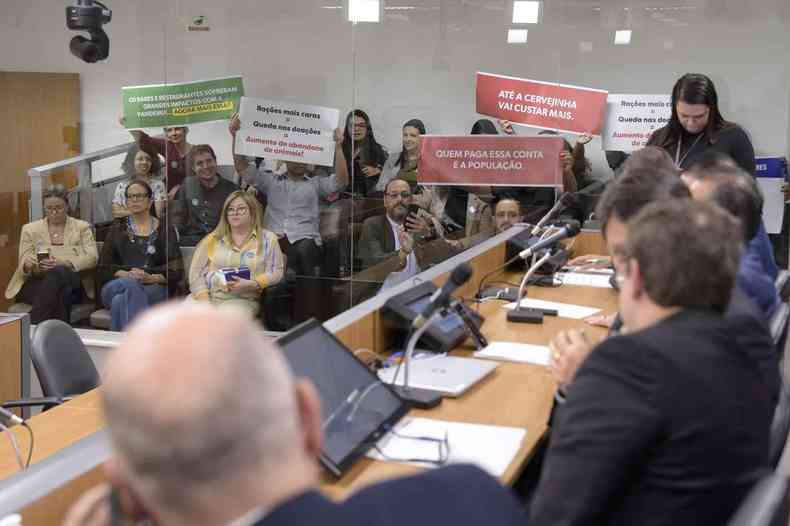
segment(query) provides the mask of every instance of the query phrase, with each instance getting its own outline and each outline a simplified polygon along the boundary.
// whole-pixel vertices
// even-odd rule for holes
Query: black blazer
[[[679,313],[646,330],[608,338],[591,353],[567,391],[566,403],[558,409],[542,474],[530,512],[529,526],[556,525],[723,525],[767,465],[769,432],[777,388],[765,379],[766,366],[760,360],[774,360],[766,350],[754,352],[761,335],[747,333],[760,327],[712,312],[687,310]]]
[[[745,130],[737,125],[722,129],[713,136],[702,136],[687,153],[681,164],[681,169],[686,170],[698,160],[704,154],[709,151],[715,151],[727,154],[745,171],[753,175],[756,167],[754,148]],[[655,131],[648,140],[647,145],[660,146],[667,132],[666,126]],[[676,154],[677,142],[676,140],[664,147],[674,161]]]
[[[317,491],[307,492],[277,507],[254,526],[352,526],[359,525],[382,526],[438,526],[442,525],[465,526],[524,526],[526,517],[521,507],[514,497],[494,479],[475,467],[458,465],[424,472],[420,475],[392,480],[363,489],[340,504],[329,501]]]

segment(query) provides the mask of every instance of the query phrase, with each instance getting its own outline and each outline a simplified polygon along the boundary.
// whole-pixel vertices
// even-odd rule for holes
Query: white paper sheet
[[[489,345],[483,349],[474,353],[474,357],[481,358],[496,359],[515,362],[530,363],[540,365],[548,365],[550,356],[549,348],[546,346],[508,342],[495,341],[489,343]]]
[[[610,282],[610,274],[597,274],[577,272],[568,272],[566,273],[557,273],[554,275],[555,281],[565,285],[582,286],[587,286],[601,288],[612,288]]]
[[[785,206],[784,194],[781,187],[786,183],[782,178],[757,177],[757,181],[762,191],[764,199],[763,215],[763,219],[767,233],[772,234],[776,234],[781,232]]]
[[[397,428],[398,435],[429,437],[440,439],[447,437],[450,447],[450,452],[447,463],[470,463],[476,465],[496,478],[502,476],[518,451],[527,433],[527,429],[443,421],[423,418],[405,418]],[[389,433],[378,441],[377,445],[389,459],[439,459],[438,442],[403,438]],[[388,460],[374,449],[369,450],[367,457],[378,460]],[[433,463],[408,462],[411,464],[426,467],[436,467]]]
[[[602,309],[589,307],[535,299],[531,298],[526,298],[521,301],[521,307],[531,308],[552,309],[559,311],[557,316],[575,319],[582,319],[597,313]],[[505,308],[512,310],[516,306],[515,302],[505,305]]]

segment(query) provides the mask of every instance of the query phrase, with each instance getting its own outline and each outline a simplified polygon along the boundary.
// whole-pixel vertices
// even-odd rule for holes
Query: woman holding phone
[[[30,312],[31,322],[36,324],[48,319],[59,319],[70,324],[71,306],[79,302],[86,296],[92,296],[93,284],[91,276],[87,275],[81,278],[80,272],[94,268],[98,259],[96,243],[89,223],[68,216],[67,192],[63,186],[55,185],[43,192],[44,218],[24,225],[21,232],[18,266],[5,291],[6,298],[33,305]]]

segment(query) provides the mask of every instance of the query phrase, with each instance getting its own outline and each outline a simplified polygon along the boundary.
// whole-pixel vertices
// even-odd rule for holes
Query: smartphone
[[[408,215],[412,215],[416,218],[419,214],[420,208],[418,205],[414,204],[410,204],[407,208],[407,218],[409,216]]]
[[[37,259],[38,263],[40,263],[44,260],[49,258],[50,254],[48,250],[44,249],[43,250],[39,250],[37,253]]]

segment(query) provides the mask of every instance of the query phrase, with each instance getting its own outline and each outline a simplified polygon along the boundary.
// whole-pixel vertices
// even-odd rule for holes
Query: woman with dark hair
[[[127,186],[125,195],[130,213],[124,221],[114,223],[105,240],[98,266],[101,288],[101,298],[104,305],[111,310],[111,330],[122,331],[136,315],[150,305],[164,300],[173,293],[183,274],[183,265],[175,230],[151,215],[153,188],[143,179],[135,179]]]
[[[389,181],[395,178],[403,179],[408,182],[413,192],[417,189],[417,167],[419,154],[420,136],[426,134],[426,128],[423,122],[419,119],[411,119],[404,124],[402,128],[402,148],[400,153],[397,158],[390,156],[384,166],[382,174],[375,189],[379,191],[383,192]]]
[[[119,183],[116,187],[112,203],[112,212],[113,218],[123,218],[129,215],[125,196],[127,187],[132,179],[144,179],[152,189],[156,213],[157,217],[163,217],[164,208],[167,200],[167,192],[164,182],[158,178],[161,168],[160,157],[155,151],[147,147],[142,147],[135,145],[129,149],[122,165],[122,169],[130,179]]]
[[[84,295],[93,293],[93,282],[89,273],[81,277],[78,272],[94,268],[98,259],[97,248],[91,226],[86,222],[68,216],[67,192],[62,185],[56,185],[43,192],[44,218],[27,224],[22,227],[19,249],[19,264],[6,289],[6,298],[33,305],[30,312],[31,322],[36,324],[48,319],[59,319],[70,324],[71,306],[80,302]]]
[[[754,149],[746,131],[737,124],[725,120],[719,110],[717,92],[711,79],[704,75],[689,73],[678,79],[672,91],[672,109],[669,123],[652,134],[647,144],[665,149],[673,158],[678,169],[684,170],[691,166],[704,153],[712,150],[728,154],[739,166],[750,174],[754,174],[755,168]]]
[[[384,166],[388,158],[388,152],[376,141],[370,119],[364,111],[356,109],[348,114],[344,130],[342,147],[346,160],[349,173],[352,177],[351,193],[356,197],[368,197],[374,193]]]
[[[494,123],[488,119],[480,119],[474,123],[470,133],[472,135],[498,135],[498,131]]]

